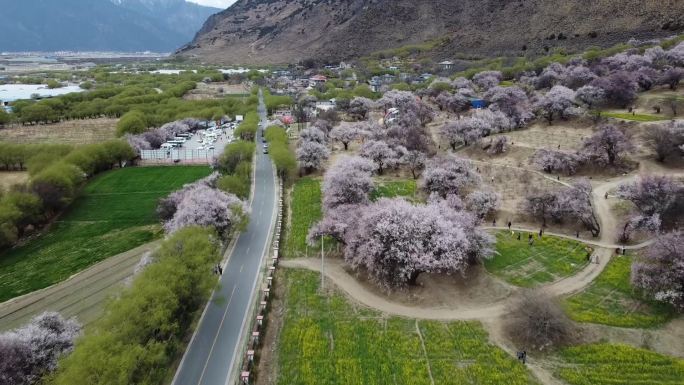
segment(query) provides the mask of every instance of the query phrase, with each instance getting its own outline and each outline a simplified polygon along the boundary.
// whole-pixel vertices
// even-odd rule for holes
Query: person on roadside
[[[511,229],[512,223],[509,219],[507,226],[508,225],[509,232]]]

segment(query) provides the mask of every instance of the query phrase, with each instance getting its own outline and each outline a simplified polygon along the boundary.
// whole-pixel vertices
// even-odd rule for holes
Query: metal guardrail
[[[271,291],[273,287],[274,274],[277,267],[280,256],[279,250],[284,210],[283,201],[283,182],[279,179],[278,188],[278,205],[276,223],[272,237],[268,255],[271,258],[267,258],[261,269],[258,279],[262,280],[254,302],[251,307],[249,326],[246,330],[250,330],[242,338],[240,353],[235,357],[241,357],[238,367],[239,372],[233,383],[236,385],[248,385],[254,376],[254,368],[256,367],[258,360],[257,352],[261,346],[263,332],[265,329],[268,313],[270,309],[270,303],[273,297]]]

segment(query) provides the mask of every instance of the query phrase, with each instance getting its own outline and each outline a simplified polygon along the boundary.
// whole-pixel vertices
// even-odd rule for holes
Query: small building
[[[396,77],[394,75],[388,74],[386,74],[381,77],[383,85],[384,84],[391,84],[395,82]]]
[[[315,103],[315,107],[317,110],[326,111],[333,109],[336,107],[336,103],[335,99],[332,99],[328,100],[318,101]]]
[[[471,104],[471,107],[475,109],[481,109],[486,107],[487,105],[486,101],[482,99],[475,98],[471,98],[470,100]]]
[[[440,70],[445,71],[450,71],[454,69],[454,62],[447,60],[438,63]]]
[[[327,77],[323,75],[315,75],[309,78],[309,82],[311,87],[315,87],[319,85],[325,84],[327,81]]]
[[[368,81],[368,82],[370,90],[375,93],[380,92],[382,85],[381,81],[378,79],[374,78]]]

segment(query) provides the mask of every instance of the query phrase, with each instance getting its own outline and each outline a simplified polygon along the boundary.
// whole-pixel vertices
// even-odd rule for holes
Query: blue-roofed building
[[[482,99],[472,98],[470,100],[472,108],[479,109],[485,108],[487,105],[486,101]]]

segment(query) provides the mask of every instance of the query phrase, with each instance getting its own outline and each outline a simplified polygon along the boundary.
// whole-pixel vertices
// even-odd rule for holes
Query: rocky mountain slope
[[[196,32],[212,13],[217,13],[219,9],[201,6],[181,0],[0,0],[0,51],[47,51],[70,50],[123,51],[145,51],[169,52],[191,40]]]
[[[446,38],[440,53],[446,55],[462,52],[491,55],[518,55],[528,51],[541,53],[554,47],[581,49],[594,45],[604,46],[627,41],[630,37],[645,38],[669,36],[684,30],[684,0],[645,1],[641,0],[437,0],[240,0],[230,8],[209,18],[192,42],[178,51],[179,55],[196,56],[211,62],[250,64],[273,63],[289,63],[311,58],[326,60],[348,59],[384,49],[436,39]]]

